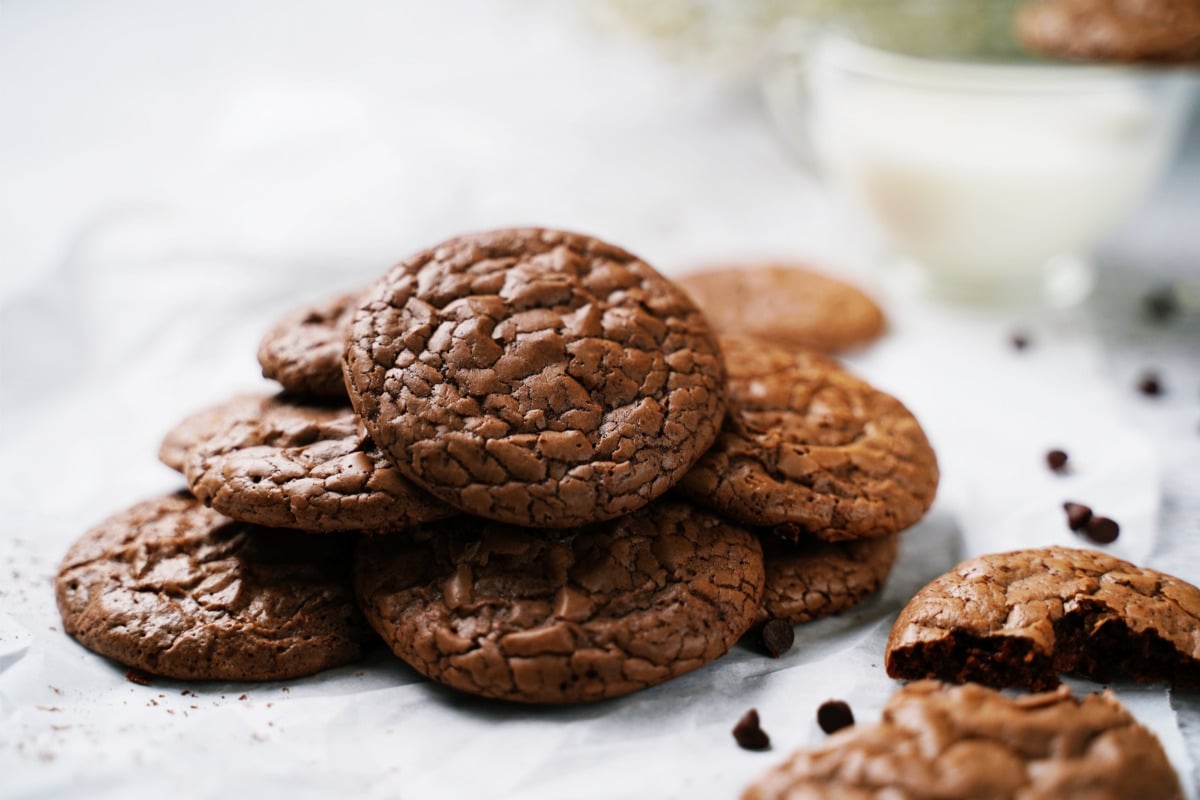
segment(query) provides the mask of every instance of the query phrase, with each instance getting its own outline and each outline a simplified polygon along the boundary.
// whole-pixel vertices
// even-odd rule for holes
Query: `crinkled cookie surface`
[[[724,654],[752,624],[762,597],[763,575],[762,552],[753,534],[682,503],[659,500],[625,517],[570,530],[548,531],[531,530],[463,516],[388,536],[363,538],[356,556],[356,591],[367,618],[398,655],[423,674],[459,690],[488,697],[534,703],[586,702],[627,694],[696,669]]]
[[[987,798],[991,800],[1063,800],[1071,797],[1092,800],[1180,800],[1184,793],[1159,741],[1133,718],[1110,692],[1074,699],[1065,686],[1059,691],[1013,698],[976,685],[953,687],[926,680],[899,689],[886,704],[880,724],[855,726],[835,733],[819,748],[794,753],[787,761],[764,774],[743,793],[742,800],[945,800],[949,798]]]
[[[491,519],[541,527],[568,527],[629,513],[670,489],[714,440],[724,413],[724,370],[718,346],[702,314],[683,292],[635,256],[590,237],[540,229],[513,229],[458,237],[402,261],[368,292],[352,324],[346,351],[346,373],[353,402],[371,435],[407,476],[458,509]]]

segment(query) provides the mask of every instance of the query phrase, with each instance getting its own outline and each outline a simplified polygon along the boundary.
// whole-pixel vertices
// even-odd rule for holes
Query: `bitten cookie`
[[[276,680],[307,675],[358,659],[371,634],[355,605],[350,585],[349,543],[345,538],[301,537],[230,521],[183,492],[145,501],[108,519],[76,541],[66,555],[56,579],[57,601],[66,632],[91,650],[133,668],[172,678],[204,680]]]
[[[1043,0],[1026,5],[1018,12],[1016,27],[1020,41],[1033,50],[1059,58],[1125,62],[1200,63],[1200,3],[1196,0]]]
[[[760,537],[763,548],[766,577],[760,621],[776,617],[794,625],[812,621],[845,611],[857,605],[884,584],[895,562],[899,547],[899,534],[834,544],[808,538],[798,543],[785,542],[769,534]]]
[[[619,696],[666,681],[722,656],[752,624],[762,596],[763,568],[761,549],[753,534],[679,502],[659,501],[622,518],[574,529],[555,531],[531,530],[464,516],[391,535],[361,540],[356,559],[356,592],[367,618],[399,657],[430,678],[473,695],[530,703],[580,703]]]
[[[258,357],[264,377],[276,380],[288,391],[328,398],[344,398],[346,394],[342,365],[345,336],[362,293],[350,293],[331,298],[321,303],[298,310],[280,319],[264,337],[259,346]]]
[[[446,517],[457,513],[404,478],[365,434],[350,406],[302,403],[292,395],[244,397],[188,417],[167,436],[160,453],[169,453],[172,460],[183,450],[182,469],[195,496],[230,518],[257,524],[313,532],[388,530]]]
[[[398,264],[368,293],[353,323],[346,350],[346,372],[352,400],[372,437],[406,475],[449,504],[478,516],[538,527],[567,527],[627,514],[671,488],[715,438],[724,412],[724,372],[718,345],[701,313],[681,290],[631,254],[593,238],[543,229],[518,229],[463,236],[417,254]]]
[[[887,643],[886,666],[890,677],[911,679],[933,677],[959,682],[973,681],[999,687],[1051,688],[1059,684],[1058,674],[1070,674],[1102,682],[1124,677],[1140,681],[1166,681],[1178,687],[1200,688],[1200,589],[1178,579],[1095,551],[1051,547],[982,556],[963,563],[920,590],[898,617]]]
[[[727,390],[729,412],[717,442],[682,480],[679,489],[696,502],[710,506],[730,518],[749,525],[774,527],[777,534],[796,539],[807,533],[829,542],[883,536],[903,530],[919,520],[934,500],[939,474],[935,455],[915,417],[895,398],[846,373],[833,360],[744,337],[721,337],[729,371]]]
[[[718,333],[748,335],[792,348],[803,348],[834,352],[869,343],[882,335],[885,325],[884,315],[876,303],[856,287],[807,269],[777,264],[762,264],[720,269],[681,276],[679,283],[698,304]]]
[[[931,800],[947,798],[988,798],[992,800],[1054,800],[1085,797],[1091,800],[1182,800],[1180,783],[1159,741],[1108,692],[1074,699],[1068,689],[1013,698],[976,685],[952,687],[927,680],[901,688],[887,701],[880,724],[854,726],[835,733],[819,748],[794,753],[786,762],[771,769],[745,790],[741,800],[884,798]]]

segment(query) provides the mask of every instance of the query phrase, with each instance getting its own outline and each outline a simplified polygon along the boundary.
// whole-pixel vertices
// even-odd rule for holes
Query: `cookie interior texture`
[[[361,295],[357,292],[338,295],[316,304],[293,311],[281,319],[269,330],[260,343],[258,357],[264,377],[276,380],[286,391],[326,398],[346,398],[342,364],[345,336]]]
[[[789,347],[835,352],[866,344],[878,338],[885,329],[885,318],[879,306],[856,286],[799,266],[780,264],[748,264],[693,273],[679,277],[679,283],[697,303],[720,334],[747,335]]]
[[[291,394],[239,396],[226,404],[190,416],[180,426],[167,437],[173,451],[186,441],[182,469],[193,493],[206,504],[234,519],[266,526],[313,532],[388,530],[450,516],[456,512],[404,478],[366,434],[351,407],[344,401],[320,401]]]
[[[1058,58],[1108,61],[1193,64],[1200,63],[1200,4],[1194,0],[1041,0],[1028,4],[1019,11],[1015,25],[1020,40],[1032,50]]]
[[[192,680],[273,680],[298,677],[359,659],[371,634],[354,602],[350,581],[350,539],[327,537],[304,537],[230,521],[183,492],[139,503],[87,532],[67,553],[56,579],[57,602],[67,632],[90,650],[147,673]]]
[[[1053,692],[1012,698],[974,684],[953,687],[924,680],[899,689],[886,704],[880,724],[858,725],[837,732],[818,748],[795,752],[787,761],[769,770],[743,792],[741,800],[787,800],[791,798],[904,798],[908,800],[943,800],[947,798],[991,798],[998,800],[1087,797],[1091,800],[1180,800],[1184,793],[1159,741],[1129,713],[1109,691],[1075,699],[1065,687]]]
[[[883,536],[901,531],[918,521],[933,502],[939,478],[936,457],[916,418],[893,397],[850,375],[830,359],[811,352],[796,351],[750,338],[725,336],[721,340],[728,366],[728,415],[716,443],[682,479],[679,489],[689,498],[743,524],[775,527],[777,533],[836,541]]]
[[[1062,673],[1104,682],[1125,678],[1148,682],[1164,681],[1181,688],[1200,688],[1200,590],[1182,580],[1094,551],[1052,547],[983,556],[966,562],[924,587],[901,612],[888,639],[886,662],[888,675],[898,678],[939,678],[956,682],[973,681],[993,686],[1043,689],[1056,686]]]
[[[537,531],[463,516],[388,536],[363,538],[356,557],[356,592],[367,618],[398,656],[428,677],[470,694],[529,703],[585,702],[614,697],[654,685],[697,668],[723,655],[752,624],[762,598],[763,568],[761,549],[753,534],[681,503],[661,500],[622,518],[569,530]]]
[[[408,477],[458,509],[490,519],[540,527],[568,527],[627,514],[670,489],[714,440],[724,414],[724,372],[719,347],[702,314],[680,289],[630,253],[589,237],[544,229],[511,229],[459,237],[405,259],[370,289],[355,317],[346,349],[346,376],[353,402],[373,438]]]
[[[812,621],[845,611],[859,604],[883,585],[895,562],[899,547],[899,534],[845,542],[831,543],[809,538],[797,543],[781,541],[769,532],[759,534],[763,546],[766,577],[760,621],[778,618],[794,625]]]

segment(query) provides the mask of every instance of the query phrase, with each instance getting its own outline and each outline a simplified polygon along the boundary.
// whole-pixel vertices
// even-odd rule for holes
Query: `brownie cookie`
[[[717,333],[749,335],[792,348],[810,348],[825,352],[833,352],[870,343],[881,335],[885,326],[884,315],[876,303],[854,286],[806,269],[783,265],[766,264],[733,267],[682,276],[678,281],[702,309]]]
[[[162,450],[174,454],[181,442],[189,442],[182,469],[195,496],[232,519],[263,525],[320,533],[336,531],[374,531],[396,528],[451,516],[456,511],[425,493],[402,476],[363,431],[351,407],[343,404],[326,405],[300,402],[292,395],[243,397],[191,416],[167,437]]]
[[[1042,0],[1025,5],[1018,14],[1016,24],[1018,36],[1026,46],[1041,53],[1062,58],[1125,62],[1200,63],[1200,2],[1196,0]]]
[[[197,443],[208,440],[227,427],[229,418],[253,419],[260,415],[265,396],[259,394],[241,394],[219,405],[193,413],[171,429],[164,437],[157,456],[161,462],[182,473],[185,467],[188,453]]]
[[[350,582],[350,545],[345,538],[295,536],[228,520],[183,492],[143,502],[113,516],[85,534],[69,549],[56,579],[57,601],[66,632],[91,650],[133,668],[173,678],[204,680],[275,680],[302,676],[358,659],[371,635],[354,603]]]
[[[920,590],[898,617],[887,643],[886,665],[889,676],[910,679],[932,677],[959,682],[973,681],[999,687],[1023,687],[1036,690],[1054,687],[1063,673],[1103,682],[1125,677],[1140,681],[1166,681],[1177,687],[1200,688],[1200,589],[1178,579],[1095,551],[1051,547],[982,556],[965,562]]]
[[[796,625],[839,613],[855,606],[881,587],[892,569],[899,549],[899,535],[835,543],[806,539],[798,543],[787,543],[770,534],[761,537],[766,575],[760,621],[775,618]]]
[[[568,530],[533,530],[462,516],[387,536],[362,539],[356,558],[356,592],[367,618],[398,655],[424,675],[459,690],[477,695],[529,703],[578,703],[619,696],[657,684],[697,668],[723,655],[752,624],[762,596],[763,566],[760,545],[751,533],[681,503],[661,500],[622,518]]]
[[[888,700],[879,724],[853,726],[835,733],[816,749],[797,752],[746,788],[741,800],[892,798],[908,800],[944,800],[948,798],[988,798],[992,800],[1054,800],[1085,797],[1091,800],[1183,800],[1180,783],[1158,739],[1132,716],[1109,691],[1075,699],[1066,687],[1054,692],[1012,698],[976,685],[953,687],[928,680],[902,687]]]
[[[362,293],[350,293],[331,298],[314,306],[298,310],[282,318],[264,337],[259,346],[258,357],[264,377],[276,380],[288,391],[328,398],[344,398],[346,394],[342,365],[346,333]]]
[[[722,337],[729,373],[727,389],[729,412],[717,442],[682,480],[679,488],[691,498],[747,525],[773,526],[779,535],[797,539],[807,533],[830,542],[882,536],[903,530],[920,519],[934,499],[939,476],[936,457],[916,419],[899,401],[850,375],[828,358],[745,337]]]
[[[346,371],[351,397],[370,434],[406,475],[452,506],[483,517],[536,527],[567,527],[611,518],[634,511],[673,486],[715,439],[724,411],[724,370],[718,346],[702,314],[679,289],[633,255],[590,237],[540,229],[517,229],[462,236],[403,260],[370,290],[354,320],[347,344]]]

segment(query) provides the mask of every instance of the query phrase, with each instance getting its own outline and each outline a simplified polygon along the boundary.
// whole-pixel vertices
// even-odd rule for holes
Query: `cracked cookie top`
[[[809,534],[828,541],[876,537],[901,531],[919,520],[934,500],[939,476],[936,457],[915,417],[896,399],[845,372],[832,360],[810,352],[794,351],[756,339],[726,336],[721,339],[729,371],[727,390],[729,413],[716,443],[684,478],[679,489],[694,500],[744,524],[774,527],[776,533],[790,539]]]
[[[878,305],[858,288],[833,278],[802,268],[780,264],[751,264],[689,274],[680,278],[679,283],[702,309],[718,333],[747,335],[795,348],[810,348],[826,352],[834,352],[866,344],[881,336],[885,325],[884,316]]]
[[[361,296],[361,292],[340,295],[291,313],[280,319],[264,337],[259,346],[258,357],[264,377],[276,380],[286,391],[330,398],[345,398],[346,392],[342,367],[342,360],[346,333]]]
[[[359,658],[370,633],[354,603],[350,585],[348,541],[344,538],[306,537],[230,521],[183,492],[142,502],[113,516],[86,533],[69,549],[56,578],[57,601],[66,631],[87,648],[130,667],[173,678],[207,680],[275,680],[303,676]]]
[[[888,640],[886,658],[887,674],[900,678],[931,678],[1043,689],[1057,685],[1059,673],[1073,674],[1106,683],[1118,677],[1152,682],[1164,680],[1178,686],[1200,688],[1200,589],[1179,579],[1096,551],[1059,547],[1051,547],[986,555],[964,562],[918,591],[898,617]]]
[[[573,703],[614,697],[663,682],[721,657],[752,624],[761,599],[763,582],[762,552],[753,534],[682,503],[660,500],[624,517],[571,530],[531,530],[464,516],[381,537],[363,538],[356,555],[355,582],[358,599],[369,621],[402,659],[430,678],[471,694],[529,703]]]
[[[1159,741],[1129,713],[1109,691],[1075,699],[1066,687],[1054,692],[1012,697],[975,685],[952,687],[927,680],[898,689],[886,704],[880,724],[857,725],[835,733],[819,748],[795,752],[788,760],[765,773],[742,793],[742,800],[784,800],[788,798],[880,800],[940,800],[946,798],[991,798],[995,800],[1052,800],[1081,797],[1098,800],[1183,800],[1180,783]]]
[[[760,622],[775,617],[794,625],[816,620],[852,608],[881,587],[890,573],[899,549],[899,534],[831,544],[810,537],[796,543],[785,542],[772,535],[761,536],[766,576]]]
[[[628,252],[589,237],[541,229],[511,229],[458,237],[402,261],[368,292],[352,323],[344,365],[351,397],[370,434],[406,475],[449,504],[482,517],[537,527],[568,527],[627,514],[671,488],[715,438],[724,410],[724,370],[718,346],[702,314],[680,289]]]
[[[308,403],[289,395],[239,396],[225,404],[193,414],[168,435],[160,452],[179,462],[193,493],[202,501],[231,518],[260,525],[314,532],[387,530],[451,516],[456,511],[432,497],[403,477],[366,434],[349,405]]]

